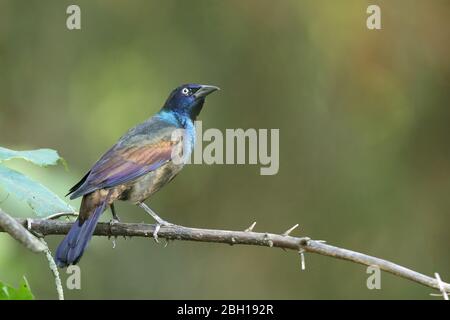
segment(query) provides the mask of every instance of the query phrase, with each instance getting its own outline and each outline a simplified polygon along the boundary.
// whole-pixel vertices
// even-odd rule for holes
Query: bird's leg
[[[155,227],[155,229],[153,233],[153,236],[156,242],[160,242],[158,240],[158,233],[161,226],[173,226],[174,224],[168,222],[159,217],[152,209],[148,207],[145,203],[142,202],[137,205],[143,209],[154,218],[157,223]]]
[[[120,220],[115,210],[114,203],[111,203],[110,207],[112,214],[113,219],[112,219],[110,223],[113,224],[119,222],[120,222]]]
[[[166,221],[161,218],[149,207],[146,204],[142,202],[137,205],[146,211],[146,212],[152,216],[157,223],[163,226],[169,226],[173,225],[173,224]]]

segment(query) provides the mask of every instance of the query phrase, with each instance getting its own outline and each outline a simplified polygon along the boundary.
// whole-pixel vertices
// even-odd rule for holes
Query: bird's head
[[[202,109],[205,99],[205,97],[215,91],[220,90],[218,87],[209,85],[189,84],[185,84],[173,90],[166,101],[163,110],[166,110],[182,114],[187,115],[194,121]]]

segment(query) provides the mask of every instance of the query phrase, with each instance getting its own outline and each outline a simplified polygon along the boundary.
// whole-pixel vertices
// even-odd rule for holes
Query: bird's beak
[[[197,99],[203,98],[215,91],[220,90],[218,87],[209,85],[201,85],[201,87],[194,93],[194,97]]]

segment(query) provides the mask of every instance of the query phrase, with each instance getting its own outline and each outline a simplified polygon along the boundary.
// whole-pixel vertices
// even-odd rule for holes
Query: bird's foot
[[[120,220],[116,212],[114,205],[114,203],[111,203],[110,207],[112,215],[112,220],[110,222],[111,225],[116,223],[120,222]]]
[[[153,234],[154,241],[157,243],[159,243],[158,237],[158,233],[161,227],[161,224],[157,223],[155,226],[155,228]]]
[[[153,233],[153,237],[156,242],[159,243],[158,237],[158,233],[161,227],[161,226],[168,227],[172,227],[177,225],[168,222],[164,220],[160,217],[150,208],[143,202],[136,204],[140,207],[145,210],[148,214],[152,216],[152,217],[157,223],[155,224],[155,228]]]
[[[114,218],[110,220],[109,224],[111,225],[109,226],[112,226],[116,224],[121,222],[119,218],[118,217],[114,217]]]
[[[158,219],[157,220],[157,224],[161,225],[162,226],[168,227],[173,226],[174,226],[176,225],[160,218]]]
[[[155,241],[155,242],[159,243],[158,237],[158,233],[161,227],[161,226],[168,227],[172,227],[177,225],[168,222],[162,219],[158,219],[156,225],[155,223],[155,228],[153,233],[153,237]]]

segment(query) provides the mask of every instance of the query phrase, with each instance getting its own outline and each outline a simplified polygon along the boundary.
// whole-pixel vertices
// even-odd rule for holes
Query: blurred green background
[[[146,203],[168,221],[188,226],[243,230],[256,220],[256,231],[282,232],[297,222],[301,226],[296,233],[391,260],[430,275],[439,271],[444,280],[450,280],[449,232],[450,210],[449,5],[448,0],[418,1],[247,0],[145,1],[0,1],[0,146],[16,149],[55,148],[67,161],[70,168],[36,168],[19,160],[8,163],[32,176],[62,196],[122,133],[159,110],[172,88],[187,82],[215,84],[223,90],[209,98],[201,115],[204,128],[280,128],[280,170],[276,176],[259,176],[259,166],[188,165],[177,179]],[[150,239],[118,239],[115,250],[107,238],[94,238],[81,262],[82,290],[66,290],[66,298],[157,298],[247,298],[270,299],[429,298],[430,289],[383,273],[380,290],[367,290],[365,267],[316,255],[306,254],[307,271],[301,271],[298,254],[275,249],[173,241],[165,248]],[[35,256],[6,235],[0,234],[0,280],[16,285],[25,274],[37,299],[56,299],[54,281],[44,257]],[[142,210],[122,202],[117,209],[123,222],[153,222]],[[13,215],[34,216],[30,209],[0,191],[0,206]],[[81,7],[82,30],[69,32],[66,27],[66,6],[75,3]],[[366,28],[367,5],[380,4],[382,12],[382,31],[371,31]],[[46,238],[54,250],[61,237]],[[76,208],[80,200],[69,202]]]

